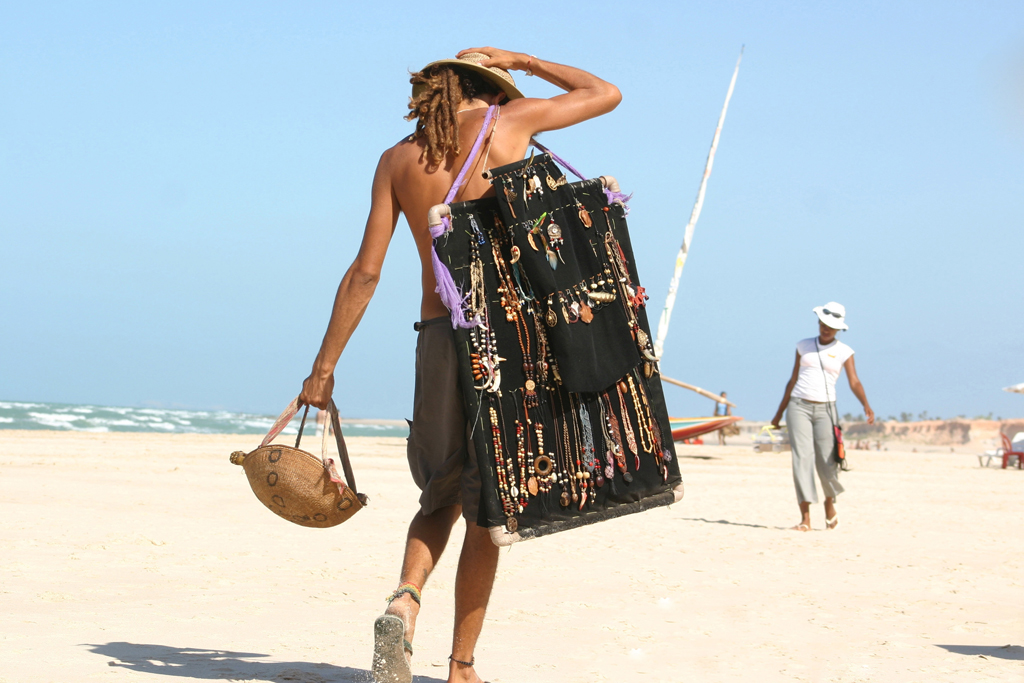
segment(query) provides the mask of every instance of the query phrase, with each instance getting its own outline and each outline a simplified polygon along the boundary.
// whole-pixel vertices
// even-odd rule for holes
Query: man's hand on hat
[[[529,55],[507,51],[491,47],[482,47],[478,48],[471,48],[460,51],[455,57],[460,58],[467,54],[478,53],[487,55],[488,59],[481,61],[479,65],[487,67],[496,67],[507,70],[525,70],[527,62],[530,58]]]

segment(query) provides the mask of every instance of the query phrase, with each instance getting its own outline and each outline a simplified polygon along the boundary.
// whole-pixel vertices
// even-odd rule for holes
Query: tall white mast
[[[686,261],[696,224],[702,209],[708,180],[711,173],[714,159],[729,104],[734,88],[743,54],[743,47],[736,64],[714,135],[696,200],[688,223],[685,229],[683,242],[678,253],[672,278],[670,282],[665,304],[659,320],[657,335],[654,345],[654,354],[660,358],[663,356],[664,342],[667,335],[670,320],[676,297],[680,276]]]

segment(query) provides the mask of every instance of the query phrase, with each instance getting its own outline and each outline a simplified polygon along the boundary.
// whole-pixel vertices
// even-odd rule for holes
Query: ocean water
[[[242,434],[266,434],[277,416],[215,411],[198,411],[152,408],[141,408],[0,401],[0,429],[39,430],[58,430],[92,432],[145,432],[168,433]],[[385,436],[408,437],[408,429],[405,421],[383,420],[342,420],[342,431],[347,436]],[[297,434],[301,414],[284,430],[282,434]],[[312,409],[306,428],[315,427]]]

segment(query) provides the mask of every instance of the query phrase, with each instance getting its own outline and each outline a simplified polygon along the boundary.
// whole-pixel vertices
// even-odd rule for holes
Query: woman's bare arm
[[[844,367],[847,373],[849,385],[851,390],[861,403],[864,409],[868,424],[874,424],[875,416],[873,411],[869,404],[862,384],[855,369],[854,356],[851,355],[844,363]]]

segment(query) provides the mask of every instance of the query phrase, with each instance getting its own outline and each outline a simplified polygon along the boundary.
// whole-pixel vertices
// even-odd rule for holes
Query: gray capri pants
[[[834,440],[828,409],[835,415],[835,404],[817,403],[798,398],[791,398],[786,413],[787,426],[791,443],[793,476],[798,502],[803,503],[817,503],[818,499],[814,479],[814,472],[816,468],[824,495],[828,497],[836,497],[845,490],[838,480],[839,466],[833,458]]]

